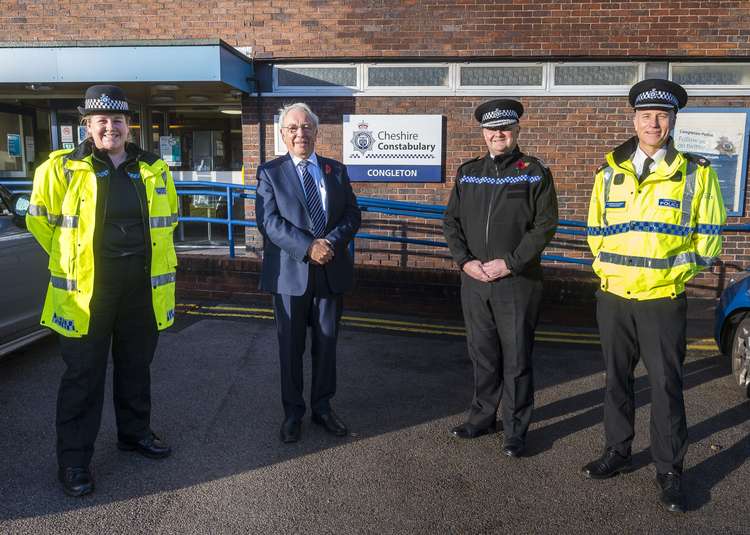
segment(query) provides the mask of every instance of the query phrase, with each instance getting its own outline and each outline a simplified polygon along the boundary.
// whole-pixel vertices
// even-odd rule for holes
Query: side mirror
[[[11,196],[11,209],[14,215],[14,220],[19,226],[26,227],[25,222],[25,217],[28,211],[30,204],[30,195],[23,193],[16,193]]]

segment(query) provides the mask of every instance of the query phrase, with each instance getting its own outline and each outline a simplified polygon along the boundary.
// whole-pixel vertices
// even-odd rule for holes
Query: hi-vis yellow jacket
[[[95,269],[94,252],[94,231],[103,219],[103,209],[97,215],[97,205],[102,206],[103,199],[97,199],[97,194],[107,190],[99,184],[105,177],[97,177],[90,148],[86,151],[86,141],[76,148],[56,151],[36,170],[31,197],[31,203],[26,218],[28,228],[48,254],[51,277],[41,319],[42,324],[67,337],[80,337],[88,333],[90,316],[89,305],[93,294]],[[178,200],[172,177],[166,162],[129,144],[129,149],[138,151],[138,167],[146,192],[150,242],[152,301],[157,327],[161,331],[174,323],[176,265],[177,260],[173,242],[173,231],[177,223]]]
[[[664,159],[640,185],[630,159],[637,147],[638,139],[634,137],[606,156],[606,163],[597,171],[588,214],[588,243],[595,258],[593,269],[601,280],[601,289],[625,298],[642,300],[677,296],[684,291],[685,284],[701,270],[711,265],[720,254],[722,245],[721,226],[726,222],[726,214],[716,173],[704,158],[676,151],[670,139]]]

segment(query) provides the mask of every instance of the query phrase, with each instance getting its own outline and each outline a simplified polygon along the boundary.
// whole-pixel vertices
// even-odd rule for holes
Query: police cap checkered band
[[[676,111],[684,106],[687,102],[687,93],[680,85],[667,80],[655,79],[648,79],[634,85],[631,89],[629,95],[630,104],[636,109],[668,109]]]
[[[79,107],[79,111],[82,115],[86,115],[100,113],[114,113],[131,114],[124,91],[120,88],[112,85],[97,85],[87,89],[83,108]]]
[[[127,101],[117,100],[113,99],[105,94],[100,97],[93,99],[86,99],[85,104],[85,108],[90,111],[99,110],[104,110],[127,111],[129,110]]]
[[[521,103],[511,99],[496,99],[482,104],[476,108],[474,115],[476,120],[480,122],[482,127],[491,127],[512,125],[518,122],[524,111]]]

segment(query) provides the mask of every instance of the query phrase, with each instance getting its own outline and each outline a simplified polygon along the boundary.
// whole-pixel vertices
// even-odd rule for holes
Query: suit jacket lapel
[[[286,178],[291,184],[292,189],[308,215],[309,220],[309,212],[304,191],[300,182],[299,176],[294,166],[293,160],[289,154],[287,154],[286,160],[282,165],[282,170]]]
[[[336,195],[338,191],[337,187],[338,185],[336,180],[333,176],[333,171],[330,173],[325,173],[326,167],[334,168],[327,163],[326,160],[318,155],[318,159],[320,166],[320,170],[325,184],[327,201],[326,217],[328,222],[330,219],[330,215],[335,205],[336,199]]]

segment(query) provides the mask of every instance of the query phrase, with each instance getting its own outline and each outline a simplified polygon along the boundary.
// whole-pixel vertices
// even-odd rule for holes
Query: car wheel
[[[750,317],[745,317],[738,325],[734,333],[731,356],[732,364],[732,372],[739,386],[744,390],[747,397],[750,397]]]

